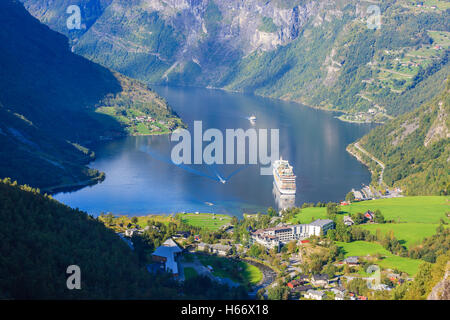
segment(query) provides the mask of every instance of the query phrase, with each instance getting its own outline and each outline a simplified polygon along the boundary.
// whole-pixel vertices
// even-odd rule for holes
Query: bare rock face
[[[114,56],[126,56],[139,54],[156,57],[160,66],[163,70],[159,77],[166,78],[170,72],[178,72],[190,63],[213,72],[256,51],[272,51],[297,39],[303,27],[326,6],[328,12],[323,16],[326,20],[337,18],[342,14],[339,10],[330,10],[332,1],[293,1],[233,0],[72,0],[63,0],[56,2],[49,0],[22,0],[27,8],[34,16],[54,29],[65,34],[73,40],[74,51],[111,67],[117,67],[106,62]],[[71,5],[80,6],[83,16],[83,28],[79,30],[67,30],[66,23],[68,16],[66,10]],[[161,50],[161,45],[154,43],[163,41],[170,43],[175,42],[172,50]],[[160,24],[164,24],[167,29],[161,32],[161,28],[154,30]],[[99,59],[94,58],[96,54],[104,55]],[[159,20],[153,18],[156,13]]]
[[[433,123],[426,136],[424,142],[425,148],[432,144],[442,139],[450,138],[450,131],[447,125],[448,117],[448,110],[446,110],[442,101],[439,104],[438,115],[436,119]]]
[[[448,262],[446,268],[446,272],[442,280],[433,288],[431,292],[427,298],[427,300],[450,300],[450,262]]]

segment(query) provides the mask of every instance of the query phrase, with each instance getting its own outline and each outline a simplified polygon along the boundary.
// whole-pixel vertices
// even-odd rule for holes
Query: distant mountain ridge
[[[364,121],[385,121],[388,115],[398,115],[420,106],[428,94],[436,94],[443,89],[442,82],[450,73],[447,54],[450,47],[450,6],[444,1],[438,1],[436,8],[418,7],[408,0],[384,1],[377,4],[371,1],[253,0],[244,1],[236,0],[118,0],[92,1],[82,0],[51,2],[44,0],[23,0],[28,10],[40,20],[71,38],[74,51],[94,61],[132,77],[152,83],[223,88],[228,90],[254,93],[265,96],[298,101],[313,106],[353,113],[364,112]],[[82,11],[83,27],[79,30],[68,30],[65,23],[69,16],[66,12],[69,5],[78,5]],[[381,28],[374,30],[367,27],[372,14],[368,6],[378,5],[381,13]]]
[[[66,37],[51,30],[30,15],[19,1],[8,0],[0,2],[0,18],[3,22],[0,34],[0,177],[10,177],[22,184],[27,184],[41,188],[79,186],[93,183],[104,178],[103,174],[86,166],[95,156],[86,146],[96,141],[129,134],[132,128],[119,120],[124,116],[131,117],[131,113],[139,112],[178,125],[179,121],[165,102],[145,85],[113,72],[71,52]],[[101,107],[106,107],[107,112],[102,111]]]

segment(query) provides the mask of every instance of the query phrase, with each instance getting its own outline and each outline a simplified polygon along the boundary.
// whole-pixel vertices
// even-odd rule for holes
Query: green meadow
[[[425,238],[435,234],[441,218],[448,221],[446,213],[450,211],[450,206],[449,197],[428,196],[426,197],[408,197],[376,200],[354,203],[348,206],[341,207],[342,214],[352,214],[360,212],[380,210],[384,216],[386,220],[390,220],[394,223],[361,225],[361,227],[370,231],[374,234],[379,230],[384,234],[392,230],[396,238],[403,242],[403,245],[409,248],[414,245],[419,243]]]
[[[338,246],[342,247],[345,252],[345,257],[352,256],[364,256],[376,254],[378,253],[382,255],[382,259],[375,264],[377,264],[384,268],[396,269],[407,273],[412,276],[416,274],[418,270],[419,265],[425,261],[414,259],[401,257],[394,255],[381,246],[380,244],[376,243],[361,241],[355,241],[350,243],[336,242]]]
[[[402,244],[409,248],[420,243],[427,237],[434,235],[439,224],[412,223],[389,223],[385,224],[378,224],[364,225],[360,227],[369,231],[375,235],[378,229],[384,234],[390,231],[394,231],[394,236],[402,242]]]
[[[326,209],[325,207],[310,207],[308,208],[304,208],[300,210],[302,211],[289,221],[289,222],[295,224],[306,224],[312,222],[313,220],[320,219],[325,219],[327,218]]]
[[[450,198],[437,196],[422,196],[420,197],[406,197],[356,202],[348,206],[340,206],[340,216],[348,215],[369,210],[373,211],[380,210],[387,221],[390,220],[394,223],[360,225],[360,227],[368,230],[375,235],[378,229],[383,235],[390,231],[394,231],[394,236],[408,248],[420,243],[424,238],[429,237],[435,234],[441,218],[449,222],[449,218],[446,217],[446,213],[450,211]],[[407,258],[403,258],[392,254],[385,249],[380,244],[361,241],[356,241],[351,243],[344,243],[338,242],[339,246],[343,247],[346,252],[346,256],[364,256],[371,254],[380,253],[385,257],[379,263],[380,266],[386,268],[395,268],[413,275],[417,272],[417,268],[424,261]],[[316,208],[305,208],[290,221],[292,223],[308,223],[315,219],[322,219],[327,218],[326,212],[326,208]]]
[[[357,202],[347,206],[342,206],[341,210],[343,214],[351,214],[359,212],[364,212],[368,210],[374,211],[379,209],[387,220],[393,220],[396,222],[421,223],[429,223],[434,224],[439,223],[440,218],[443,218],[446,212],[450,211],[450,197],[438,196],[419,196],[417,197],[408,197],[385,199]]]
[[[261,271],[256,267],[250,264],[243,261],[236,261],[221,257],[210,255],[197,255],[199,261],[205,266],[211,266],[213,269],[213,274],[218,277],[224,278],[228,278],[235,282],[245,285],[247,284],[254,285],[258,283],[263,279],[263,275]]]
[[[190,213],[186,213],[184,214],[180,214],[183,222],[192,226],[197,227],[203,228],[207,230],[214,231],[220,229],[224,225],[231,223],[231,216],[220,214],[198,213],[200,214]]]

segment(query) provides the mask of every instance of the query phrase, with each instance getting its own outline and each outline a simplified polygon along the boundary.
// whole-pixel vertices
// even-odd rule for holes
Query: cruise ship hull
[[[274,183],[281,195],[294,195],[296,194],[296,190],[280,188],[280,187],[277,181],[276,180],[275,178],[274,180],[275,183]]]

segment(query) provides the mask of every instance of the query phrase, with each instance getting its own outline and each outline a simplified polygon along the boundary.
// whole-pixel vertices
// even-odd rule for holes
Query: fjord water
[[[226,213],[239,216],[243,213],[265,212],[269,206],[277,207],[273,186],[273,176],[261,176],[259,165],[234,166],[220,165],[212,167],[207,165],[175,166],[170,160],[171,150],[176,143],[170,141],[170,135],[130,137],[103,143],[95,149],[97,159],[90,166],[106,173],[106,180],[102,183],[73,192],[55,194],[55,198],[72,207],[81,209],[95,215],[101,212],[111,212],[115,214],[140,215],[153,213],[200,212]],[[217,128],[225,134],[226,129],[250,128],[279,129],[280,137],[280,155],[292,165],[297,176],[297,191],[295,202],[298,206],[305,202],[332,201],[342,200],[348,191],[370,182],[370,172],[345,150],[347,145],[361,137],[371,129],[371,125],[340,122],[333,113],[309,108],[298,104],[249,95],[230,93],[214,90],[191,88],[155,87],[156,91],[165,98],[187,125],[192,134],[194,121],[201,120],[204,131],[210,128]],[[225,178],[236,170],[240,170],[224,184],[217,180],[217,173]],[[252,114],[258,118],[253,126],[248,119]]]

